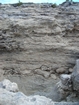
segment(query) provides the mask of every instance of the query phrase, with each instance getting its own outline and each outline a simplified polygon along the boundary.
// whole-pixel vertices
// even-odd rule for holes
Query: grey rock
[[[0,74],[0,81],[3,77],[5,78],[9,78],[14,82],[18,81],[16,82],[20,85],[20,89],[26,94],[30,94],[29,95],[39,92],[42,94],[44,92],[47,96],[53,98],[49,95],[47,95],[49,92],[53,94],[52,96],[56,93],[52,92],[52,88],[58,81],[58,76],[56,81],[55,79],[51,78],[51,75],[56,73],[58,75],[64,72],[65,73],[69,73],[69,68],[73,68],[75,64],[75,60],[79,57],[79,44],[78,46],[79,41],[78,36],[79,38],[79,6],[74,4],[66,7],[62,6],[57,6],[57,8],[53,8],[49,6],[52,4],[37,4],[31,3],[33,4],[25,4],[19,7],[15,7],[11,5],[1,5],[0,8]],[[46,65],[46,68],[41,66]],[[35,77],[33,76],[38,76],[39,74],[39,77]],[[44,8],[40,7],[43,6]]]
[[[0,104],[3,105],[18,105],[16,104],[21,105],[53,105],[53,101],[50,99],[43,96],[35,95],[37,96],[27,96],[20,92],[14,92],[16,93],[12,92],[15,90],[13,89],[13,91],[11,91],[11,89],[6,90],[8,89],[6,88],[9,87],[14,88],[12,87],[14,86],[11,87],[11,83],[13,85],[15,85],[9,81],[9,80],[5,80],[1,82],[3,85],[8,86],[5,88],[1,87],[0,88]]]
[[[77,92],[72,92],[71,94],[66,97],[67,102],[79,102],[79,96],[75,93]]]
[[[56,72],[59,74],[61,74],[65,72],[67,70],[64,68],[65,67],[56,69]]]
[[[69,85],[71,82],[71,75],[66,74],[62,74],[60,77],[61,81],[63,85]]]
[[[12,84],[9,80],[6,79],[1,82],[0,83],[0,88],[6,89],[8,91],[13,92],[17,92],[19,90],[17,84],[13,82]]]
[[[77,91],[78,93],[79,91],[79,75],[77,75],[73,80],[73,89]]]
[[[59,102],[61,103],[57,102],[59,103],[54,103],[54,105],[79,105],[79,102]]]
[[[57,79],[56,75],[55,74],[51,74],[51,78],[53,79]]]
[[[79,91],[79,58],[77,61],[76,59],[76,64],[74,68],[74,70],[71,76],[72,77],[73,87],[74,90]]]

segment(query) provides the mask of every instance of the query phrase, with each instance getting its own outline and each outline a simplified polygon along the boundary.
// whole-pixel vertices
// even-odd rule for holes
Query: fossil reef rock
[[[64,3],[60,5],[55,8],[53,8],[52,4],[42,4],[26,3],[19,6],[15,5],[17,4],[12,4],[0,5],[0,80],[4,79],[5,78],[9,79],[14,82],[15,82],[19,85],[19,89],[27,95],[33,95],[31,94],[39,95],[43,95],[56,101],[57,100],[57,96],[54,92],[54,85],[59,81],[58,76],[63,73],[68,74],[72,73],[73,72],[73,68],[75,64],[75,60],[79,58],[79,3],[75,3],[69,4]],[[76,77],[75,80],[76,82]]]

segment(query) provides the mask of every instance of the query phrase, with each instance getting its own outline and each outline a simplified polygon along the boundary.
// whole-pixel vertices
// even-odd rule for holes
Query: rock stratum
[[[27,95],[37,94],[46,96],[56,101],[57,100],[58,101],[61,99],[56,98],[53,90],[53,86],[58,82],[58,76],[63,73],[67,74],[72,73],[75,62],[79,57],[79,7],[79,3],[74,3],[70,5],[63,5],[65,4],[60,5],[55,8],[52,8],[51,4],[39,4],[27,3],[25,4],[20,5],[22,6],[8,5],[10,4],[4,5],[0,5],[0,80],[4,79],[2,78],[7,78],[17,83],[18,83],[20,90],[21,90]]]

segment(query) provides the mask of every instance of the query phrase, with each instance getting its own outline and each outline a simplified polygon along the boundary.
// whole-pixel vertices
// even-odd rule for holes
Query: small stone
[[[79,74],[79,59],[77,60],[76,61],[76,65],[74,66],[72,76],[74,76],[74,77]]]
[[[69,68],[69,72],[72,73],[73,71],[73,69],[71,68]]]
[[[71,75],[66,74],[62,74],[60,77],[61,81],[63,85],[68,85],[69,83],[70,81],[71,83]]]
[[[12,84],[9,80],[5,79],[4,81],[0,82],[1,85],[2,83],[2,87],[8,91],[15,92],[16,92],[20,89],[18,89],[18,85],[17,84],[13,82]]]
[[[73,89],[79,92],[79,75],[78,75],[74,78],[73,83]]]
[[[55,74],[51,74],[51,78],[56,80],[57,78]]]
[[[64,68],[59,68],[55,71],[59,74],[63,73],[67,70]]]
[[[78,75],[79,73],[79,59],[77,60],[76,61],[76,65],[77,69],[76,67],[77,70]]]
[[[21,92],[16,92],[14,93],[13,91],[9,91],[5,88],[4,90],[3,86],[1,89],[0,87],[0,105],[53,105],[53,101],[50,99],[43,96],[36,95],[32,96],[34,95],[28,96],[25,95]],[[3,82],[6,87],[6,83],[8,88],[11,84],[14,84],[12,83],[8,80],[7,79],[1,82],[0,83],[1,83],[3,84]]]

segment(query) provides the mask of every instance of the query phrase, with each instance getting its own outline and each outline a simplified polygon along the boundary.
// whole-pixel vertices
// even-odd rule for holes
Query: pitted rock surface
[[[75,6],[75,4],[65,7],[62,5],[55,7],[57,8],[52,8],[51,5],[47,4],[35,4],[31,3],[33,4],[25,4],[21,6],[5,5],[0,5],[0,81],[4,78],[8,78],[13,81],[18,83],[18,86],[20,83],[20,89],[24,91],[26,95],[27,94],[37,94],[38,92],[52,98],[53,96],[46,94],[46,92],[51,94],[52,89],[52,85],[53,85],[58,81],[58,77],[55,77],[58,75],[64,73],[71,73],[70,69],[74,67],[76,59],[79,57],[79,29],[79,11],[78,2]],[[53,73],[55,78],[54,77],[52,81],[52,77]],[[38,91],[40,90],[41,92]]]
[[[0,82],[0,105],[18,105],[16,104],[21,105],[79,105],[79,103],[77,102],[54,102],[50,99],[43,96],[35,95],[30,96],[26,96],[26,95],[19,91],[14,91],[13,85],[14,84],[10,81],[6,79]],[[13,91],[8,90],[10,89],[7,90],[6,86],[4,89],[3,85],[7,86],[7,87],[11,87],[11,90]],[[17,85],[15,85],[15,90],[18,89],[17,84],[16,83],[13,83]]]

